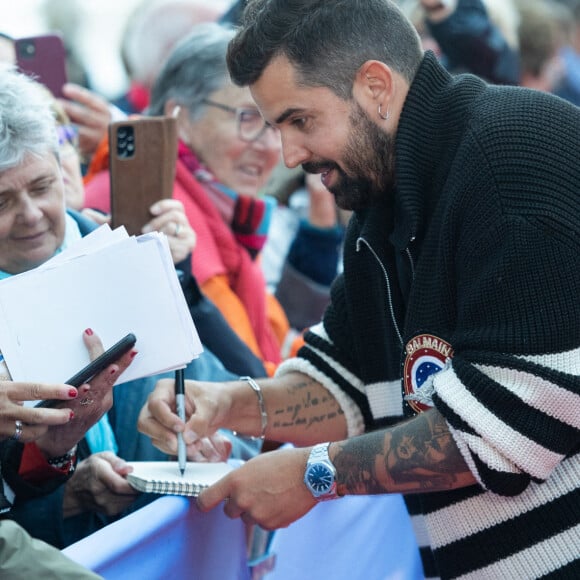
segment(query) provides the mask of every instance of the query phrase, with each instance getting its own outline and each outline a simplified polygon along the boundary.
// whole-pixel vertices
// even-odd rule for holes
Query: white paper
[[[203,351],[174,268],[166,237],[158,233],[129,238],[123,228],[112,231],[101,228],[83,239],[84,243],[77,250],[74,246],[38,268],[0,281],[0,347],[13,381],[64,382],[90,361],[82,339],[85,328],[92,328],[100,337],[106,349],[130,332],[137,336],[136,349],[138,353],[131,365],[119,378],[119,383],[185,366]]]

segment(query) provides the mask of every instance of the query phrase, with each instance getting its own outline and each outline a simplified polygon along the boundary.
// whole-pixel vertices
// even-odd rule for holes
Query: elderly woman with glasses
[[[181,41],[170,55],[152,89],[148,115],[171,115],[177,117],[179,144],[173,197],[182,202],[190,223],[198,237],[192,257],[192,270],[203,291],[216,305],[238,335],[263,362],[270,374],[283,357],[283,347],[291,334],[287,316],[279,302],[268,292],[259,261],[259,254],[266,240],[270,219],[276,204],[274,198],[259,195],[280,160],[281,142],[278,131],[264,121],[248,89],[236,86],[229,79],[225,56],[232,31],[217,24],[198,24],[189,36]],[[106,160],[106,154],[96,157],[88,175],[95,176],[86,183],[85,206],[109,212],[109,176],[99,159]]]

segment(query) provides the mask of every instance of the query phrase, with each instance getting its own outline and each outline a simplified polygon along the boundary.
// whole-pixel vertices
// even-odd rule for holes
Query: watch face
[[[306,474],[306,480],[313,493],[316,495],[321,495],[328,492],[332,488],[334,481],[334,476],[331,470],[326,465],[319,463],[317,463],[310,466],[309,467]]]

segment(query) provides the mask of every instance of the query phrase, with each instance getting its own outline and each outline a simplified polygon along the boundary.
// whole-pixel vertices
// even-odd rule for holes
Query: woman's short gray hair
[[[28,154],[39,156],[51,151],[58,157],[58,140],[55,119],[50,106],[49,98],[36,81],[17,71],[12,65],[1,65],[0,70],[0,173],[20,165]]]
[[[171,53],[152,87],[150,105],[147,111],[149,115],[164,115],[164,109],[167,102],[173,100],[188,111],[190,117],[193,121],[203,115],[205,108],[203,102],[209,95],[225,86],[230,81],[226,63],[227,46],[234,34],[233,30],[216,23],[205,23],[194,26],[191,33],[177,44]]]

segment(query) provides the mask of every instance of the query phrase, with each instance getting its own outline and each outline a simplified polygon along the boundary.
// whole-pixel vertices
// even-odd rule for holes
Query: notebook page
[[[166,461],[168,462],[156,461],[149,462],[145,461],[143,462],[128,462],[134,469],[130,479],[139,479],[144,482],[158,482],[180,484],[190,484],[205,487],[211,485],[219,480],[234,468],[226,462],[209,463],[187,462],[183,477],[179,470],[178,462]]]

